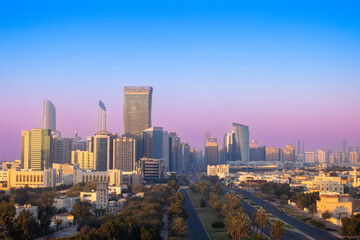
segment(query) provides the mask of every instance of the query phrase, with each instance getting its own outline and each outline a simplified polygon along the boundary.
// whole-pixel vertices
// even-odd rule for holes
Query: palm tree
[[[1,222],[0,223],[0,239],[2,239],[6,240],[11,239],[9,235],[9,232],[5,225]]]
[[[177,218],[174,218],[171,225],[171,229],[175,234],[176,236],[181,237],[185,236],[186,232],[187,232],[188,228],[183,218],[179,217],[175,217]]]
[[[272,225],[270,229],[270,235],[273,240],[277,240],[281,237],[284,236],[286,231],[284,227],[284,223],[278,220],[276,220]]]
[[[257,226],[259,227],[261,231],[261,236],[262,234],[262,230],[268,226],[269,222],[268,216],[265,210],[262,209],[260,210],[256,213],[254,221],[256,225]]]
[[[237,240],[240,239],[244,239],[250,236],[251,232],[251,227],[250,222],[247,217],[245,213],[241,212],[233,212],[233,214],[228,215],[226,219],[227,232],[229,236],[233,239]]]

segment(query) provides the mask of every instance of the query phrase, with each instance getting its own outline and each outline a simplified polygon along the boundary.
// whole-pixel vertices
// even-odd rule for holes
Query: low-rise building
[[[96,205],[96,208],[107,208],[108,204],[108,182],[97,182],[95,192],[94,190],[90,192],[80,192],[80,200],[84,202],[89,202]]]
[[[66,208],[68,211],[73,208],[74,204],[78,201],[79,201],[79,197],[57,197],[55,198],[54,199],[53,206],[54,206],[58,209],[62,208]]]
[[[15,207],[15,218],[17,218],[21,213],[21,212],[26,210],[30,212],[34,217],[37,221],[38,217],[38,206],[33,206],[30,204],[20,205],[16,204],[14,205]]]
[[[332,218],[339,219],[339,220],[344,217],[349,217],[353,212],[353,204],[351,196],[347,194],[321,194],[320,196],[320,200],[316,201],[317,210],[320,217],[323,212],[327,210],[329,210],[332,214]]]
[[[140,166],[141,172],[144,176],[144,180],[146,181],[153,180],[158,180],[162,178],[163,178],[164,174],[163,173],[162,161],[158,159],[148,158],[141,158],[140,161]]]
[[[229,165],[225,164],[221,164],[223,165],[211,165],[213,166],[208,165],[207,168],[207,175],[210,176],[218,176],[220,178],[225,178],[229,173]]]
[[[8,172],[8,184],[9,188],[18,188],[25,187],[38,188],[55,187],[56,177],[56,170],[54,169],[47,169],[43,171],[22,170],[14,169],[9,169]]]
[[[55,220],[60,220],[62,221],[62,225],[66,225],[73,224],[74,220],[74,215],[73,215],[68,212],[66,212],[59,214],[55,215],[54,220],[57,221]]]

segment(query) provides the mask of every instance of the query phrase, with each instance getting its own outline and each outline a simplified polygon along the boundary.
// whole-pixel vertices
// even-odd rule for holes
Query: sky
[[[0,158],[12,157],[19,158],[21,130],[42,127],[43,99],[47,98],[55,104],[57,113],[57,127],[64,137],[72,137],[76,130],[82,137],[92,136],[97,130],[97,101],[102,100],[107,108],[107,129],[113,133],[123,134],[123,86],[153,86],[152,122],[154,126],[161,126],[168,131],[177,132],[181,140],[203,150],[205,132],[209,131],[221,144],[224,134],[230,131],[233,122],[249,125],[251,139],[256,139],[259,145],[282,146],[304,139],[306,151],[324,148],[340,149],[342,139],[347,139],[350,144],[360,144],[360,1],[349,1],[253,1],[176,1],[18,1],[2,0],[0,7]]]

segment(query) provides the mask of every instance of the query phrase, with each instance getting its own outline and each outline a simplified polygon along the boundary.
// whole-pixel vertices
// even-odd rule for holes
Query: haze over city
[[[360,144],[360,112],[357,107],[360,100],[358,92],[360,88],[360,31],[359,2],[320,1],[309,3],[303,1],[270,3],[265,1],[239,3],[230,1],[219,4],[212,2],[148,2],[103,4],[92,2],[72,2],[52,3],[39,1],[30,3],[3,2],[0,8],[0,76],[1,90],[0,158],[12,157],[18,159],[20,155],[20,130],[42,127],[43,98],[48,98],[55,104],[57,112],[57,129],[61,131],[63,136],[73,137],[75,130],[83,137],[92,136],[97,130],[97,104],[100,99],[107,105],[107,131],[123,134],[123,86],[153,86],[152,126],[162,126],[165,130],[176,131],[183,140],[200,149],[204,148],[205,132],[210,131],[212,136],[218,138],[221,146],[224,133],[231,131],[232,121],[248,125],[250,129],[250,139],[256,139],[259,145],[282,146],[304,139],[306,151],[324,148],[340,149],[342,139],[347,139],[350,144]]]

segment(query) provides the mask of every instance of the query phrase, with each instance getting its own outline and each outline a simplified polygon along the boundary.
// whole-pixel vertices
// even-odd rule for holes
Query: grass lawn
[[[226,227],[225,227],[221,229],[214,229],[211,227],[211,223],[222,220],[223,222],[224,220],[220,218],[219,217],[219,213],[214,210],[209,206],[208,206],[204,208],[200,208],[200,201],[202,197],[200,192],[195,193],[190,190],[188,192],[191,199],[195,207],[200,219],[205,227],[210,236],[211,239],[214,240],[230,239],[227,235],[226,231]]]

